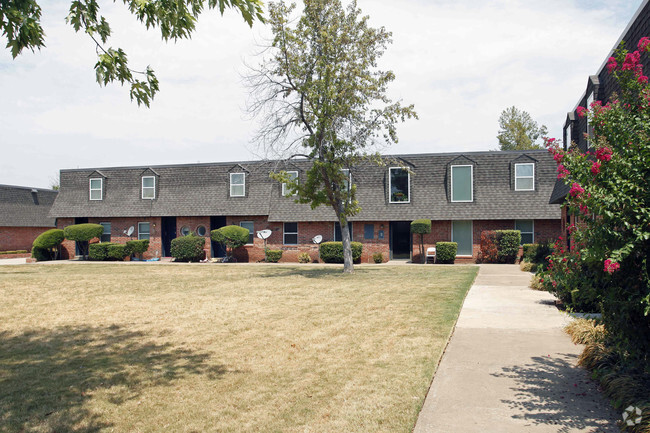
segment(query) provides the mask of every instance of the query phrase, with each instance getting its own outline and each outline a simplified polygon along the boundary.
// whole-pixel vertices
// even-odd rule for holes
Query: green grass
[[[0,267],[0,432],[168,432],[410,432],[468,289],[477,274],[477,267],[401,266],[358,266],[354,275],[342,275],[339,267],[262,265],[46,264]]]

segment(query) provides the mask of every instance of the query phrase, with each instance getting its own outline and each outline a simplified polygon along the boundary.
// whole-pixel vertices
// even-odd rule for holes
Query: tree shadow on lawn
[[[326,277],[349,277],[355,275],[365,275],[374,270],[368,269],[363,269],[355,268],[354,274],[343,274],[343,265],[335,267],[326,267],[320,268],[295,266],[289,267],[279,267],[275,269],[271,268],[266,272],[260,276],[263,278],[280,278],[296,276],[300,276],[306,278],[314,278],[316,279]]]
[[[118,405],[137,397],[148,387],[167,384],[176,379],[189,375],[206,375],[208,379],[217,379],[225,373],[225,367],[209,363],[211,354],[173,347],[169,344],[159,344],[148,342],[144,333],[130,331],[114,325],[107,327],[70,326],[53,329],[37,329],[18,335],[0,332],[0,432],[21,432],[35,429],[48,431],[85,433],[96,432],[112,425],[87,408],[86,404],[94,391],[105,390],[116,387],[109,403]]]
[[[600,394],[597,384],[589,378],[585,370],[576,366],[576,354],[554,354],[546,357],[532,357],[532,363],[521,366],[504,367],[502,373],[493,373],[494,377],[504,378],[514,381],[514,398],[500,401],[509,406],[516,413],[511,417],[531,422],[536,425],[544,424],[557,426],[559,433],[582,430],[602,432],[618,432],[614,411]]]

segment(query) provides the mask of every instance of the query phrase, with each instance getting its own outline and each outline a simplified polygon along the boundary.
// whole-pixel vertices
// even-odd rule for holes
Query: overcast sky
[[[64,23],[69,1],[43,2],[43,24],[46,34],[46,48],[35,53],[26,52],[13,61],[8,51],[0,50],[0,184],[49,187],[60,169],[73,168],[252,160],[258,157],[250,142],[258,126],[245,113],[247,94],[241,77],[246,71],[245,63],[254,64],[257,44],[268,36],[268,29],[257,23],[251,30],[233,10],[221,17],[215,10],[202,15],[192,40],[164,44],[156,31],[146,31],[119,3],[100,2],[110,20],[114,35],[108,45],[126,50],[132,68],[144,68],[148,63],[156,72],[162,87],[149,110],[129,100],[128,88],[115,84],[102,89],[96,82],[93,67],[96,60],[93,42]],[[489,150],[497,148],[498,117],[502,110],[513,105],[528,112],[539,122],[548,126],[549,135],[559,137],[567,111],[572,110],[585,88],[589,74],[595,74],[642,1],[639,0],[415,0],[358,0],[359,7],[371,17],[372,26],[384,26],[393,33],[393,42],[379,66],[395,71],[396,79],[390,89],[391,97],[415,104],[420,119],[407,121],[398,128],[400,141],[388,153],[410,153]]]

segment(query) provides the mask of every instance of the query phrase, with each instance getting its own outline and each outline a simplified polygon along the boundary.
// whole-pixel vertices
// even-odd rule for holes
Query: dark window
[[[364,227],[364,239],[374,239],[374,224],[365,224]]]
[[[245,222],[240,222],[240,227],[245,228],[249,230],[249,237],[248,244],[253,244],[254,242],[254,223],[250,221],[243,221]]]
[[[103,222],[99,224],[102,225],[104,229],[100,239],[100,242],[110,242],[111,240],[111,223],[109,222]]]
[[[398,168],[390,168],[389,171],[390,177],[389,181],[390,193],[390,203],[398,203],[402,202],[406,203],[410,201],[410,183],[409,185],[410,177],[409,173],[406,169]]]
[[[343,241],[342,240],[342,235],[341,230],[340,223],[336,222],[334,224],[334,241],[339,242]],[[350,234],[350,238],[352,239],[352,233],[353,235],[352,227],[352,223],[348,221],[348,226]]]
[[[292,222],[294,223],[284,223],[284,239],[283,243],[286,245],[298,245],[298,223]]]

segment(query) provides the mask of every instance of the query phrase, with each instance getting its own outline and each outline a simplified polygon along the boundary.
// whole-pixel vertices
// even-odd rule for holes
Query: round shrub
[[[326,263],[344,263],[343,250],[342,242],[325,242],[320,244],[320,258]],[[360,258],[362,253],[363,245],[359,242],[351,242],[353,261],[357,263]]]
[[[171,241],[171,254],[175,259],[176,261],[183,262],[198,262],[204,258],[204,253],[203,249],[205,244],[205,238],[189,234],[191,235],[176,238]]]
[[[412,234],[427,234],[431,233],[431,228],[432,224],[430,219],[418,219],[411,222],[410,228]]]
[[[227,226],[211,231],[211,239],[216,242],[220,243],[226,247],[227,251],[227,256],[231,257],[234,249],[238,248],[248,243],[250,233],[248,229],[234,225]]]
[[[32,250],[32,258],[34,258],[38,261],[47,261],[52,260],[51,252],[50,249],[43,248],[37,247],[33,247]]]
[[[380,252],[375,252],[372,257],[374,262],[374,263],[378,264],[383,263],[383,254]]]
[[[104,261],[108,259],[108,249],[110,245],[114,245],[111,243],[105,242],[103,243],[94,243],[89,245],[89,259],[96,261]]]
[[[110,244],[107,249],[107,258],[110,260],[123,261],[126,256],[128,256],[128,250],[125,244]]]
[[[81,242],[93,240],[91,239],[95,238],[100,238],[103,233],[103,226],[97,224],[85,223],[83,224],[71,225],[64,228],[64,233],[65,239]]]
[[[143,253],[147,251],[149,247],[149,241],[147,238],[142,240],[135,240],[127,241],[126,244],[127,252],[127,256],[134,254],[137,254],[141,259]]]
[[[299,263],[311,263],[311,258],[309,254],[309,253],[304,252],[298,255],[298,259]]]
[[[498,255],[500,263],[514,263],[516,259],[521,241],[521,232],[518,230],[497,230],[498,246]]]
[[[457,252],[457,242],[438,242],[436,245],[436,251],[437,261],[440,263],[454,263]]]
[[[267,250],[266,253],[266,261],[269,262],[276,263],[281,259],[283,251],[281,250]]]
[[[64,239],[64,231],[60,229],[53,229],[45,231],[41,234],[35,239],[33,243],[33,247],[43,248],[47,249],[56,247],[62,243]]]

